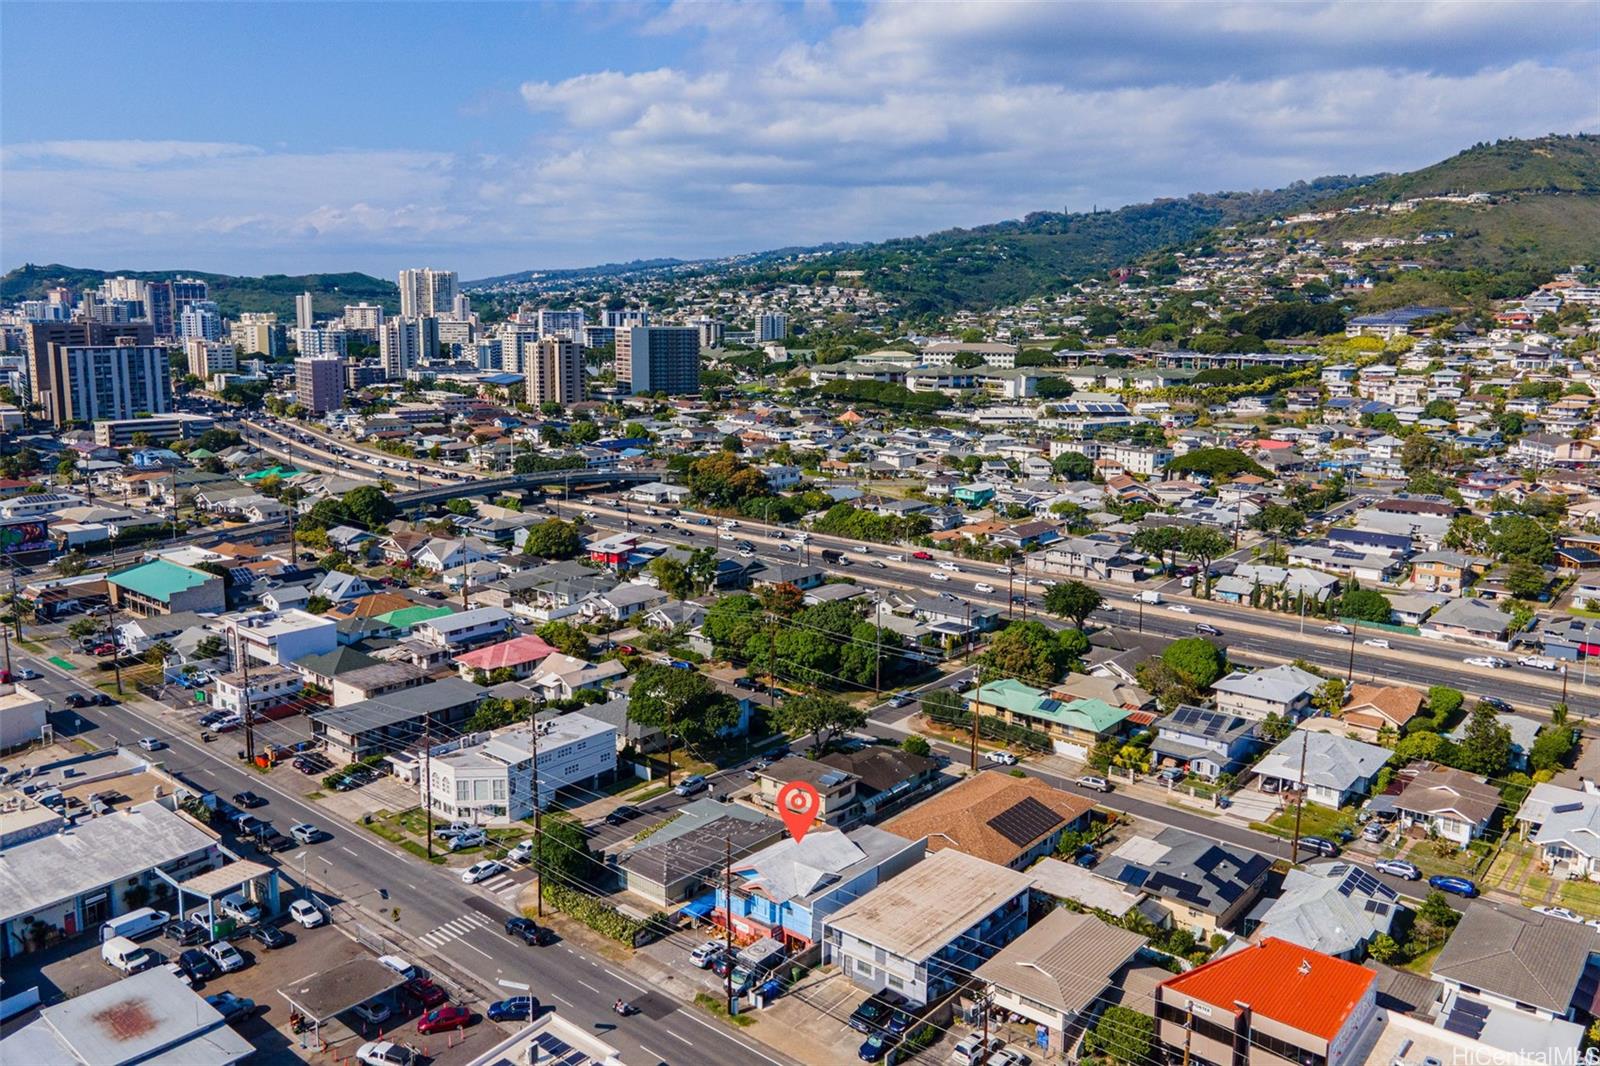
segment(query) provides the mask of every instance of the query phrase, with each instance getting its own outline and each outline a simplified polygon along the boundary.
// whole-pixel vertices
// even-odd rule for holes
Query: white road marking
[[[641,1043],[639,1047],[658,1062],[667,1062],[666,1057],[659,1054]]]
[[[482,950],[469,942],[462,940],[461,943],[465,946],[478,953],[487,959],[492,959],[492,956]]]
[[[743,1041],[738,1039],[730,1034],[724,1029],[717,1027],[693,1014],[683,1010],[675,1012],[711,1031],[719,1036],[724,1037],[739,1045],[760,1058],[777,1066],[785,1066],[778,1060],[774,1059]]]
[[[693,1046],[693,1042],[669,1030],[668,1035],[692,1047]]]
[[[600,990],[591,985],[579,979],[578,983],[587,989],[597,994],[600,994]]]
[[[340,845],[340,849],[353,857],[359,857],[356,852],[347,847],[343,845]]]

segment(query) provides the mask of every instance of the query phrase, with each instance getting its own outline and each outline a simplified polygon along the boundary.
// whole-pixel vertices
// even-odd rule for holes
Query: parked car
[[[1175,785],[1184,780],[1187,775],[1187,771],[1178,767],[1168,767],[1158,772],[1155,776],[1156,780],[1165,784]]]
[[[1388,836],[1388,828],[1382,823],[1373,820],[1364,826],[1361,833],[1362,838],[1370,843],[1380,843]]]
[[[1576,923],[1581,923],[1585,920],[1573,911],[1563,907],[1539,906],[1531,909],[1536,913]]]
[[[696,774],[685,778],[674,788],[674,793],[681,797],[692,796],[708,789],[709,785],[704,776]]]
[[[1430,887],[1444,892],[1461,896],[1467,898],[1475,898],[1478,894],[1478,889],[1475,883],[1469,879],[1444,875],[1435,875],[1428,878],[1428,883]]]
[[[506,871],[506,867],[498,861],[492,860],[482,860],[465,869],[460,876],[463,882],[469,884],[476,884]]]
[[[403,957],[396,955],[380,955],[377,961],[406,980],[409,980],[419,975],[416,967]]]
[[[900,1043],[899,1037],[881,1031],[877,1031],[870,1034],[858,1049],[858,1059],[870,1063],[879,1061],[894,1047]]]
[[[1421,869],[1408,861],[1397,859],[1384,859],[1374,863],[1374,867],[1377,871],[1409,881],[1421,880],[1422,875]]]
[[[1325,838],[1314,836],[1304,836],[1299,839],[1300,848],[1314,855],[1326,857],[1336,857],[1339,853],[1339,846],[1332,841]]]
[[[305,928],[313,928],[324,924],[327,919],[323,911],[307,900],[296,900],[289,905],[289,915],[295,922]]]
[[[487,844],[489,840],[487,831],[482,829],[473,829],[447,838],[447,848],[452,851],[458,851]]]
[[[535,1002],[531,996],[518,996],[492,1002],[486,1010],[486,1016],[492,1021],[524,1021],[529,1019],[535,1007]]]
[[[265,805],[269,801],[252,791],[247,790],[236,793],[232,798],[233,803],[237,806],[244,809],[253,809]]]
[[[869,1033],[886,1028],[894,1007],[879,995],[873,995],[861,1003],[847,1019],[847,1023],[851,1028],[863,1033]]]
[[[188,946],[200,943],[206,939],[206,930],[199,924],[186,919],[178,919],[168,923],[165,927],[163,933],[164,937],[181,946]]]
[[[422,1035],[426,1035],[467,1028],[472,1019],[472,1013],[467,1007],[456,1005],[448,1005],[434,1009],[423,1016],[417,1023],[417,1032]]]
[[[380,999],[373,999],[357,1005],[351,1011],[365,1022],[372,1025],[380,1025],[388,1020],[392,1016],[393,1010],[387,1003]]]
[[[1105,777],[1097,775],[1083,775],[1076,779],[1079,786],[1103,793],[1113,792],[1113,786]]]
[[[1018,760],[1017,756],[1008,751],[998,749],[985,752],[984,759],[989,762],[1000,765],[1011,766],[1017,764]]]
[[[257,924],[249,930],[250,938],[261,944],[263,948],[271,950],[286,946],[293,940],[289,935],[274,926]]]
[[[414,1066],[419,1061],[416,1054],[408,1047],[391,1041],[366,1042],[356,1050],[356,1060],[366,1066]]]
[[[988,1056],[1004,1047],[1004,1041],[997,1037],[990,1037],[986,1043],[981,1032],[972,1032],[960,1040],[951,1053],[951,1060],[964,1066],[978,1066],[986,1061]]]
[[[906,706],[913,702],[915,698],[911,693],[901,692],[892,695],[887,701],[890,707],[897,708],[901,708]]]
[[[194,981],[205,981],[220,974],[221,970],[216,961],[207,951],[201,948],[189,948],[181,953],[177,961],[180,968]]]
[[[246,963],[242,954],[229,941],[218,941],[205,949],[215,962],[222,973],[232,973],[244,968]]]
[[[726,946],[723,941],[705,941],[690,952],[690,962],[700,969],[709,969],[715,959],[726,951]]]
[[[426,1008],[436,1007],[448,1002],[448,995],[445,990],[426,977],[416,977],[402,985],[405,994]]]
[[[520,842],[508,851],[505,857],[505,861],[521,864],[526,864],[533,860],[535,846],[533,840],[528,839]]]
[[[305,845],[314,844],[325,838],[327,834],[314,824],[306,823],[298,823],[290,827],[289,834],[296,842]]]
[[[236,995],[228,991],[223,991],[205,997],[207,1003],[219,1012],[226,1023],[231,1024],[249,1019],[256,1013],[257,1006],[254,1000]]]

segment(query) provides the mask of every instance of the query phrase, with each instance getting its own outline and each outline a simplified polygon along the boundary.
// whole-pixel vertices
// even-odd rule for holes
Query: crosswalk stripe
[[[431,947],[440,947],[445,941],[434,933],[430,931],[431,932],[423,934],[418,938]]]

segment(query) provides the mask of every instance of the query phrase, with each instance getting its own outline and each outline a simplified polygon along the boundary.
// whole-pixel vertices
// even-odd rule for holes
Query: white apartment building
[[[312,329],[314,323],[314,295],[310,292],[303,292],[295,297],[296,328],[302,330]]]
[[[505,825],[533,814],[533,736],[526,724],[486,733],[471,734],[431,750],[427,778],[419,782],[419,797],[439,818],[489,825]],[[616,769],[616,728],[580,713],[570,713],[537,722],[539,807],[547,808],[559,789],[574,786],[593,788]]]
[[[392,380],[403,379],[409,371],[425,360],[432,358],[438,349],[438,319],[434,317],[418,317],[402,316],[385,322],[379,334],[380,357],[387,376]]]
[[[452,312],[458,291],[458,278],[456,272],[437,270],[430,268],[400,270],[398,280],[401,302],[401,317],[413,317],[446,315]]]
[[[785,339],[788,333],[788,316],[780,313],[766,313],[756,317],[756,339],[758,343]]]
[[[582,309],[570,310],[540,309],[537,313],[536,328],[540,338],[563,338],[581,345],[584,335],[585,313]]]
[[[511,615],[500,607],[482,607],[443,616],[418,623],[412,629],[412,637],[437,647],[454,649],[468,647],[508,633],[512,630]]]
[[[313,358],[336,357],[344,357],[348,351],[348,335],[344,329],[297,329],[295,334],[296,346],[300,355]]]
[[[244,312],[230,327],[230,343],[242,353],[262,355],[276,359],[284,353],[286,345],[284,328],[279,322],[275,313],[260,313]]]
[[[1101,445],[1100,458],[1117,463],[1129,474],[1151,476],[1160,472],[1173,459],[1173,451],[1168,448],[1144,447],[1120,443]]]
[[[297,672],[282,666],[264,666],[250,670],[249,678],[249,705],[254,713],[288,702],[302,690],[304,683],[302,676]],[[244,675],[240,670],[217,677],[211,704],[217,709],[243,714],[245,707],[245,686]]]
[[[193,339],[184,343],[189,373],[209,382],[212,377],[219,373],[233,373],[238,368],[237,351],[234,344]]]
[[[237,658],[238,654],[248,654],[254,662],[285,666],[306,656],[333,651],[337,645],[337,627],[335,621],[294,608],[281,611],[235,616],[227,619],[227,639]]]
[[[356,305],[346,305],[343,310],[343,323],[346,330],[362,331],[374,334],[383,326],[385,319],[384,309],[380,306],[363,302]]]

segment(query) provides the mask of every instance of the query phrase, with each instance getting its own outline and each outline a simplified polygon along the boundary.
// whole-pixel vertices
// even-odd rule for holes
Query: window
[[[887,983],[890,988],[897,990],[903,990],[905,985],[903,980],[890,974],[887,978]]]

